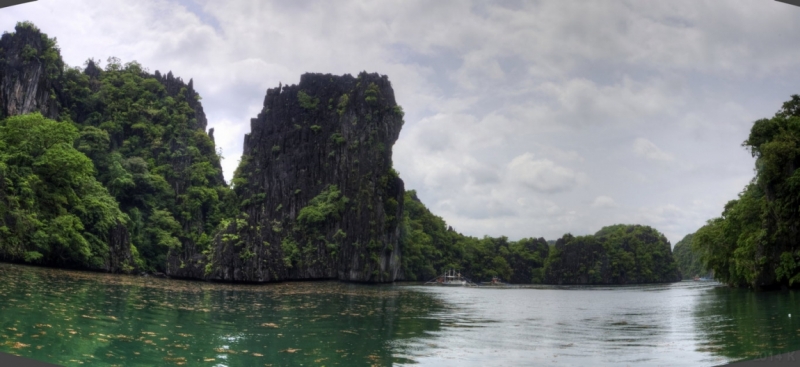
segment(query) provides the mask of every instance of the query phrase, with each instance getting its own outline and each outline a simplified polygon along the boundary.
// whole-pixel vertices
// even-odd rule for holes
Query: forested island
[[[404,111],[396,102],[388,77],[364,72],[357,75],[303,74],[298,85],[280,85],[267,91],[261,112],[251,120],[251,131],[244,138],[244,153],[230,185],[223,178],[219,154],[192,79],[188,83],[172,74],[151,73],[138,63],[109,58],[105,67],[90,59],[83,68],[65,66],[56,42],[27,21],[0,39],[0,260],[14,262],[121,273],[152,273],[178,278],[244,282],[265,282],[307,279],[333,279],[362,282],[390,282],[398,280],[427,280],[452,267],[475,281],[498,277],[512,283],[585,284],[626,284],[680,281],[681,277],[668,240],[653,228],[636,225],[609,225],[593,235],[575,237],[567,233],[552,246],[543,237],[511,241],[505,237],[471,237],[459,233],[427,209],[412,190],[407,190],[392,164],[392,148],[402,128]],[[710,230],[702,229],[695,238],[708,238]],[[706,250],[704,259],[717,254]]]

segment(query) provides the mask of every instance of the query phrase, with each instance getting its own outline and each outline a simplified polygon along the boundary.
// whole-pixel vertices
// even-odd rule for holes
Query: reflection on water
[[[697,337],[691,312],[698,294],[710,288],[707,284],[695,288],[690,282],[676,285],[662,285],[619,287],[574,287],[527,289],[470,289],[448,290],[441,298],[461,311],[461,316],[451,316],[480,321],[482,328],[467,330],[455,330],[444,322],[438,335],[449,344],[435,353],[425,350],[407,357],[428,364],[459,365],[529,365],[534,362],[538,365],[573,366],[712,365],[728,361],[709,353],[697,352]],[[446,290],[432,289],[428,293],[439,293]],[[436,312],[443,319],[449,318]]]
[[[405,361],[394,356],[386,341],[421,336],[424,332],[438,330],[439,321],[421,315],[442,308],[441,302],[423,293],[404,291],[401,287],[383,286],[363,286],[333,282],[305,282],[265,285],[230,285],[65,271],[0,264],[0,335],[0,351],[68,366],[77,366],[82,364],[132,366],[183,365],[232,366],[295,365],[388,365]]]
[[[615,287],[541,287],[502,289],[453,288],[400,285],[371,286],[329,282],[299,282],[264,285],[231,285],[76,272],[0,264],[0,351],[65,365],[130,366],[175,365],[226,366],[300,365],[309,366],[361,365],[506,366],[530,365],[575,366],[711,366],[731,361],[800,349],[800,328],[788,314],[800,317],[800,295],[796,292],[755,293],[721,287],[713,282],[684,282],[675,284]]]
[[[761,358],[800,349],[800,307],[800,293],[793,291],[757,293],[736,289],[717,288],[709,290],[707,295],[699,300],[698,306],[695,310],[695,316],[702,340],[700,344],[702,350],[722,355],[734,360]]]

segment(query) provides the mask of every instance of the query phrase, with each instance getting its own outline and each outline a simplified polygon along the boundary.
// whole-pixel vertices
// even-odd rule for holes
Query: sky
[[[67,65],[82,67],[87,59],[137,61],[151,71],[172,72],[186,81],[193,79],[222,155],[224,176],[229,180],[241,157],[243,137],[250,129],[250,120],[260,111],[267,88],[297,83],[304,72],[357,75],[362,70],[388,75],[405,116],[405,125],[393,149],[393,163],[408,189],[414,189],[425,205],[461,233],[474,236],[542,237],[555,240],[564,234],[585,235],[618,223],[649,225],[663,233],[673,244],[720,214],[726,202],[736,198],[753,176],[754,159],[742,144],[755,120],[772,117],[793,94],[800,94],[800,8],[771,0],[495,1],[442,0],[432,1],[271,1],[201,0],[121,1],[41,0],[0,10],[0,29],[11,32],[18,21],[30,20],[57,42]]]

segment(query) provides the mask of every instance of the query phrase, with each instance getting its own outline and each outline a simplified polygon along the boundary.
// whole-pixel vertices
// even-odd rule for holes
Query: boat
[[[492,286],[502,285],[506,285],[506,283],[503,283],[498,276],[493,276],[492,280],[488,282],[481,282],[481,285]]]
[[[462,276],[461,273],[453,269],[447,271],[442,275],[435,278],[425,283],[427,285],[455,286],[467,286],[471,285],[468,279]]]

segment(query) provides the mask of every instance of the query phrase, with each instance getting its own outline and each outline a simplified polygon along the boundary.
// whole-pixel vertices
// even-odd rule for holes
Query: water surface
[[[677,284],[611,287],[534,287],[506,289],[429,287],[409,284],[362,285],[333,282],[296,282],[262,285],[236,285],[112,275],[0,264],[0,351],[67,366],[142,366],[165,365],[214,366],[371,366],[405,365],[446,366],[708,366],[800,349],[800,297],[797,291],[758,293],[726,288],[712,282],[682,282]]]

